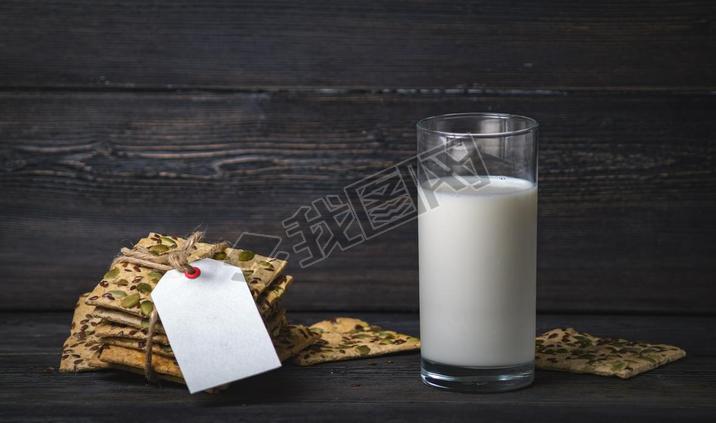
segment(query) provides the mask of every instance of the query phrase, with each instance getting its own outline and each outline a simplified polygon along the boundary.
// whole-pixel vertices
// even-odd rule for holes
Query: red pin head
[[[193,268],[193,272],[186,272],[184,273],[187,278],[191,279],[195,279],[199,277],[201,273],[201,270],[197,267],[191,267]]]

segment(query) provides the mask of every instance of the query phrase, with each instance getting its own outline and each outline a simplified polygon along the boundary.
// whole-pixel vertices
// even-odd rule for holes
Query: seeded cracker
[[[278,338],[273,341],[278,357],[282,362],[292,357],[296,354],[313,344],[319,340],[319,336],[308,328],[302,325],[293,325],[289,324],[282,329]]]
[[[147,330],[115,324],[107,322],[102,322],[95,328],[95,335],[103,344],[143,350],[146,346]],[[267,324],[267,328],[273,338],[279,335],[280,331],[287,323],[284,309],[278,309],[276,313]],[[159,354],[169,357],[174,357],[168,338],[162,334],[154,334],[153,352]]]
[[[149,325],[149,318],[142,318],[119,311],[97,307],[94,312],[93,315],[101,318],[103,322],[109,322],[138,329],[147,329]],[[166,334],[160,321],[155,326],[155,333],[162,334]]]
[[[147,336],[147,329],[140,329],[121,325],[103,321],[96,328],[95,335],[103,340],[106,338],[114,338],[134,340],[145,341]],[[168,338],[163,334],[154,333],[153,342],[163,345],[169,345]]]
[[[279,359],[283,361],[317,340],[317,336],[302,325],[288,325],[282,330],[281,335],[274,343]],[[144,352],[140,350],[113,345],[108,345],[103,350],[100,357],[103,362],[111,363],[112,367],[117,367],[137,373],[143,371],[145,356]],[[152,354],[152,363],[154,371],[162,376],[168,376],[170,380],[181,383],[183,382],[181,372],[177,362],[173,359],[159,354]]]
[[[98,339],[95,335],[95,326],[99,323],[100,319],[92,316],[94,307],[84,304],[89,292],[81,295],[76,304],[72,322],[70,335],[64,343],[59,370],[61,372],[75,372],[96,370],[109,367],[107,364],[99,360],[99,354],[102,347]]]
[[[269,315],[272,310],[276,305],[287,289],[293,282],[293,277],[289,275],[278,277],[278,280],[270,285],[256,300],[257,306],[260,313],[263,317]]]
[[[420,349],[420,340],[411,336],[387,330],[375,325],[371,325],[359,319],[341,317],[335,319],[318,322],[310,327],[311,331],[318,333],[322,339],[296,356],[293,361],[297,364],[305,366],[326,362],[338,361],[384,355],[392,353]]]
[[[102,319],[95,329],[95,334],[100,338],[110,338],[110,337],[142,340],[146,339],[148,322],[148,319],[142,319],[135,316],[130,316],[123,313],[104,309],[95,309],[92,316],[97,317]],[[286,323],[285,309],[276,307],[271,314],[265,317],[266,323],[269,330],[273,330]],[[169,344],[161,323],[156,323],[155,330],[154,341],[164,345]]]
[[[272,339],[280,334],[280,332],[288,323],[286,316],[286,309],[278,307],[275,311],[265,322],[268,331]]]
[[[115,310],[138,317],[148,317],[154,309],[150,294],[164,273],[131,263],[122,263],[113,265],[105,274],[102,281],[97,285],[88,298],[87,303],[101,308]],[[225,253],[218,253],[215,257],[219,259],[224,259],[229,263],[242,269],[250,289],[255,299],[270,285],[283,270],[287,263],[282,260],[262,256],[247,250],[227,248]],[[151,233],[148,237],[142,239],[134,246],[145,248],[156,255],[163,255],[178,248],[183,239]],[[195,260],[201,253],[210,249],[213,244],[197,243],[195,252],[189,257],[189,261]]]
[[[106,345],[99,358],[104,362],[128,368],[141,369],[143,372],[144,366],[145,355],[144,351],[111,345]],[[152,367],[154,372],[160,374],[170,376],[177,378],[182,378],[182,374],[176,361],[171,358],[156,354],[152,354]]]
[[[677,347],[664,344],[653,344],[642,342],[636,342],[615,338],[600,338],[583,332],[579,332],[572,328],[562,329],[557,328],[549,331],[539,336],[536,341],[536,365],[540,369],[566,371],[576,373],[590,373],[605,376],[616,376],[623,379],[627,379],[655,368],[684,357],[687,352]]]
[[[140,351],[144,354],[146,345],[146,340],[139,340],[127,338],[111,337],[102,338],[102,341],[105,346],[115,346]],[[173,351],[169,345],[152,343],[152,350],[153,354],[156,354],[173,359],[175,358]]]
[[[98,333],[100,337],[126,337],[125,334],[131,332],[131,329],[142,330],[141,335],[136,332],[132,332],[134,339],[144,339],[148,327],[149,319],[128,314],[120,311],[98,307],[94,310],[93,315],[102,318],[103,321],[98,328]],[[278,306],[278,302],[285,292],[286,288],[293,282],[293,277],[289,275],[282,276],[267,289],[257,300],[257,307],[272,334],[276,335],[281,326],[286,324],[285,315],[285,311]],[[160,321],[155,325],[155,333],[163,335],[166,334]],[[112,333],[106,332],[110,330],[115,330]]]
[[[270,286],[273,281],[281,274],[287,265],[286,261],[275,258],[262,256],[248,250],[228,248],[226,250],[228,263],[241,268],[243,272],[252,294],[255,299]],[[292,279],[288,283],[292,283]]]

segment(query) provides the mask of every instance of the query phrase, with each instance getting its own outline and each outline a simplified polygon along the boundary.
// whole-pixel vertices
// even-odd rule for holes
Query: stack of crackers
[[[89,371],[107,368],[116,368],[143,374],[149,317],[155,308],[150,294],[164,273],[151,268],[129,262],[115,262],[92,291],[81,296],[75,308],[70,335],[64,343],[60,371],[67,372]],[[302,365],[380,355],[388,353],[418,349],[420,344],[417,338],[386,330],[357,319],[340,318],[319,322],[309,327],[288,322],[285,310],[279,302],[293,280],[292,276],[282,274],[288,262],[276,258],[266,257],[245,249],[227,248],[214,254],[212,258],[224,261],[241,269],[281,361],[293,358],[295,363]],[[155,327],[152,342],[152,367],[155,374],[164,379],[183,383],[182,374],[160,321]],[[181,247],[185,240],[181,238],[152,233],[135,244],[134,248],[150,252],[158,256],[169,253]],[[215,245],[199,242],[194,245],[194,250],[189,257],[189,262],[206,256]]]

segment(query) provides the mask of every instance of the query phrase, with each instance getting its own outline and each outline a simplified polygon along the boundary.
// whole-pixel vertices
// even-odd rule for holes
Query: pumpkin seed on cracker
[[[112,279],[119,275],[120,274],[120,270],[116,267],[112,267],[111,269],[104,274],[104,279],[108,279],[106,280]]]
[[[255,255],[256,254],[252,251],[248,250],[242,250],[238,253],[237,257],[239,261],[248,261],[253,259]]]
[[[108,292],[115,298],[122,298],[127,296],[128,295],[125,291],[121,290],[113,290]]]
[[[148,300],[141,302],[140,307],[142,314],[146,316],[150,316],[152,313],[154,309],[154,305],[152,301]]]
[[[163,244],[157,244],[148,248],[149,252],[155,255],[161,255],[169,251],[170,249],[169,247]]]
[[[130,308],[136,306],[140,301],[140,294],[138,293],[134,293],[123,298],[120,302],[121,306],[125,308]]]
[[[172,237],[166,236],[160,236],[160,241],[162,244],[166,244],[171,248],[175,248],[177,247],[177,243],[176,242]]]

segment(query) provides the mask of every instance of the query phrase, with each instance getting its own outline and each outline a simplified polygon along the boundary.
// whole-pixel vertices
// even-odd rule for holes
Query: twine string
[[[146,378],[148,382],[152,383],[156,383],[157,379],[155,374],[153,370],[152,361],[152,354],[153,338],[156,325],[158,318],[158,313],[156,309],[154,309],[151,314],[149,325],[147,332],[147,339],[145,345],[145,354],[144,373]]]

